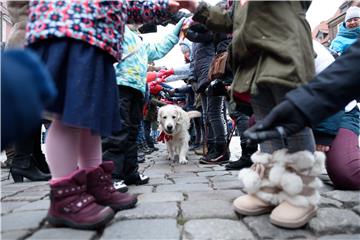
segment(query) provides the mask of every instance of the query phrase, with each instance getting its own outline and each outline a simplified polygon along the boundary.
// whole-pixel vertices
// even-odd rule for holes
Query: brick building
[[[360,1],[358,0],[345,0],[344,2],[339,8],[334,15],[334,16],[329,19],[325,21],[323,21],[318,25],[315,27],[312,33],[313,38],[317,40],[324,45],[328,47],[333,39],[334,39],[338,31],[340,25],[344,20],[347,9],[352,6],[359,6],[360,8]]]

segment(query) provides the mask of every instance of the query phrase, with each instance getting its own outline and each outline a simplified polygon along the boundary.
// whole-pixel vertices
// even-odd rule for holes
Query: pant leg
[[[251,104],[253,108],[256,120],[256,122],[261,122],[270,112],[273,108],[283,100],[286,93],[291,90],[290,88],[277,85],[273,84],[263,84],[258,86],[258,93],[252,97]],[[305,150],[312,152],[316,151],[315,150],[315,143],[311,128],[304,128],[303,130],[287,138],[289,152],[295,152]],[[277,150],[285,147],[280,139],[273,139],[264,142],[260,144],[260,148],[262,152],[271,153]]]
[[[129,115],[131,123],[129,127],[128,146],[125,152],[125,158],[124,175],[125,179],[134,174],[138,174],[138,156],[137,151],[138,149],[136,141],[137,140],[138,128],[140,123],[143,118],[142,111],[144,103],[144,99],[142,94],[139,90],[133,93],[133,98],[130,113]]]
[[[151,136],[151,121],[145,120],[144,121],[144,131],[146,142],[149,147],[154,147],[154,142]]]
[[[215,142],[217,144],[226,144],[227,140],[227,125],[226,121],[224,117],[224,97],[220,96],[209,96],[208,99],[208,116],[211,128],[214,136]]]
[[[214,134],[213,133],[209,119],[208,112],[208,97],[204,94],[202,92],[201,97],[202,113],[203,117],[204,133],[204,140],[206,137],[206,141],[208,145],[210,144],[214,144],[215,142]]]
[[[336,137],[332,143],[330,150],[327,154],[326,167],[328,174],[330,178],[334,184],[338,189],[355,190],[360,190],[360,158],[359,139],[357,134],[350,130],[344,128],[340,128]]]
[[[103,148],[107,150],[103,154],[103,160],[110,160],[114,162],[115,168],[113,173],[113,177],[117,178],[124,179],[125,175],[125,165],[131,164],[133,162],[127,160],[125,156],[127,150],[129,146],[130,127],[131,123],[130,112],[132,105],[133,100],[134,102],[132,88],[125,87],[123,86],[119,86],[119,96],[118,105],[120,116],[121,129],[115,132],[110,136],[103,139]]]

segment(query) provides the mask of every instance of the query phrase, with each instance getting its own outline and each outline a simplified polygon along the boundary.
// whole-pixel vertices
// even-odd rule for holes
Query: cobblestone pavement
[[[321,204],[316,217],[311,220],[304,228],[296,230],[287,230],[273,226],[269,221],[269,215],[253,217],[240,217],[235,214],[232,207],[232,201],[243,193],[237,179],[237,171],[225,171],[223,166],[204,166],[198,164],[199,155],[189,154],[190,163],[186,165],[181,165],[166,160],[165,145],[157,145],[161,149],[148,156],[146,162],[140,165],[141,171],[151,177],[150,183],[142,186],[130,186],[130,192],[138,195],[139,201],[136,208],[119,212],[111,223],[103,231],[84,231],[62,228],[53,228],[46,222],[45,218],[49,204],[49,185],[44,182],[26,182],[14,185],[12,179],[8,180],[8,170],[1,170],[1,239],[87,239],[91,240],[104,239],[270,239],[360,239],[360,200],[358,191],[341,191],[335,190],[329,185],[325,184],[322,190]],[[232,159],[236,159],[240,154],[237,147],[239,143],[236,137],[231,144]]]

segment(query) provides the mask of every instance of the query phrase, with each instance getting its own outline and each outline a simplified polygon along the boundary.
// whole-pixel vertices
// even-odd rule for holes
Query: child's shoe
[[[114,216],[114,211],[109,207],[102,206],[97,204],[94,197],[86,192],[86,174],[85,170],[79,170],[72,174],[70,177],[52,184],[50,182],[50,210],[49,208],[47,219],[50,224],[56,226],[66,226],[78,229],[96,229],[101,228],[111,221]]]
[[[114,168],[114,164],[110,161],[106,161],[100,165],[96,168],[87,173],[87,179],[88,187],[87,191],[94,196],[98,204],[106,206],[110,206],[115,212],[118,211],[135,207],[137,201],[137,197],[131,194],[127,193],[122,193],[118,191],[113,187],[112,178],[111,174],[112,174]]]

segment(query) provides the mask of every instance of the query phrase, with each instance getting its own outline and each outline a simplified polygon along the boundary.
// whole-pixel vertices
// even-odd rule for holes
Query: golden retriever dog
[[[177,154],[179,157],[179,164],[188,164],[187,153],[189,148],[188,143],[190,139],[189,131],[191,118],[200,117],[201,113],[197,111],[193,111],[185,112],[181,107],[174,105],[167,105],[160,108],[158,112],[158,117],[159,129],[161,133],[159,139],[165,142],[167,146],[168,156],[168,160],[175,160],[174,158]]]

